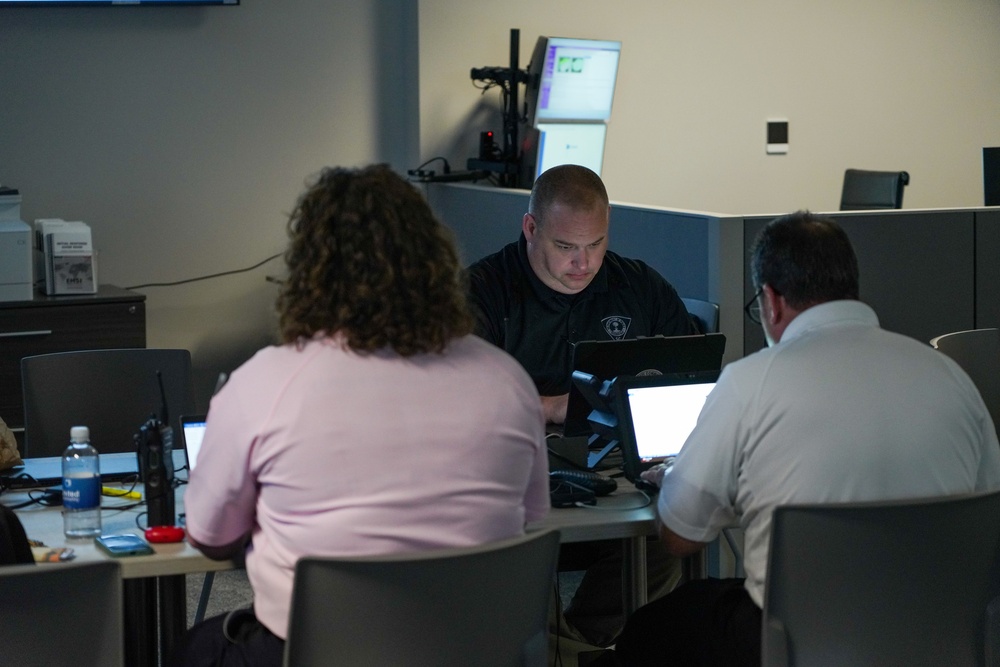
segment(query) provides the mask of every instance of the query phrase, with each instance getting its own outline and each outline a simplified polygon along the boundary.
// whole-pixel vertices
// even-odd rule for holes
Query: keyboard
[[[555,470],[550,473],[550,480],[559,480],[572,482],[593,491],[596,496],[604,496],[609,494],[617,489],[617,483],[614,479],[592,471],[574,470]]]

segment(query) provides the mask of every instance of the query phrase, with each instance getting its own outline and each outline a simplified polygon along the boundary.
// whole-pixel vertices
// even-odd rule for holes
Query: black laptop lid
[[[668,337],[660,336],[621,340],[595,341],[580,341],[574,347],[573,370],[591,374],[603,380],[607,380],[626,375],[641,377],[672,373],[703,371],[718,371],[721,367],[726,341],[723,333]],[[567,415],[563,431],[565,436],[589,435],[592,431],[586,419],[592,408],[575,385],[570,388],[567,409]]]
[[[631,481],[637,481],[642,471],[676,456],[694,427],[707,397],[717,382],[720,371],[685,372],[646,377],[619,377],[615,384],[615,401],[625,476]]]

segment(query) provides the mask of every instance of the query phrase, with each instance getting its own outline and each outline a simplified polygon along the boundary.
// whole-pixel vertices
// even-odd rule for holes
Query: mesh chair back
[[[73,665],[77,667],[120,667],[124,665],[123,590],[119,564],[113,560],[75,563],[0,567],[0,651],[5,665]]]
[[[936,337],[930,341],[931,345],[957,362],[970,377],[979,391],[991,415],[995,426],[1000,423],[1000,329],[990,328],[955,332]]]
[[[1000,533],[1000,491],[922,501],[776,507],[773,517],[763,618],[763,666],[789,665],[832,666],[854,665],[959,666],[984,664],[984,627],[998,627],[987,619],[989,607],[997,592]]]
[[[701,333],[719,333],[719,305],[713,302],[697,299],[685,297],[681,299],[687,310],[701,330]]]
[[[434,665],[438,667],[545,665],[547,653],[547,612],[559,542],[558,531],[546,531],[477,547],[428,553],[347,559],[308,557],[297,562],[284,665],[303,667],[330,665],[332,660],[345,665],[393,665],[397,667]]]
[[[170,421],[176,432],[180,415],[194,413],[190,352],[186,350],[141,348],[79,351],[32,356],[22,359],[21,366],[25,413],[25,442],[23,456],[34,457],[60,456],[69,442],[69,429],[75,425],[89,425],[92,442],[100,453],[136,451],[133,436],[152,413],[159,414],[162,401],[156,373],[161,371]]]

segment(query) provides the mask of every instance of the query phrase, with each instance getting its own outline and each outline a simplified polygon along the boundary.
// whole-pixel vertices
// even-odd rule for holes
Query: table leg
[[[622,564],[623,604],[626,619],[632,612],[647,603],[647,579],[646,540],[643,536],[622,539],[623,557]]]
[[[157,587],[159,626],[160,630],[159,641],[160,652],[164,662],[171,653],[186,630],[187,624],[186,599],[186,580],[185,575],[162,576],[157,579]]]
[[[157,647],[156,600],[156,592],[155,579],[127,579],[123,581],[124,599],[125,656],[127,665],[138,667],[156,667],[158,663]]]
[[[126,665],[138,667],[157,667],[164,664],[186,629],[186,583],[184,574],[154,578],[124,579],[125,613],[124,624]]]

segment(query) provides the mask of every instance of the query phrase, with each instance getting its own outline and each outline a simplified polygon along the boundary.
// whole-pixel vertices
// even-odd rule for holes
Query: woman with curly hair
[[[448,230],[435,219],[422,195],[385,165],[356,170],[326,169],[300,198],[288,224],[290,244],[285,256],[288,272],[278,303],[282,344],[263,349],[239,369],[212,400],[204,442],[185,494],[188,540],[212,558],[228,558],[245,551],[247,572],[254,592],[254,608],[239,616],[210,619],[192,629],[177,657],[176,664],[281,665],[295,563],[303,555],[352,556],[469,546],[522,534],[525,523],[544,517],[549,505],[543,418],[535,385],[514,359],[473,335],[457,250]]]

